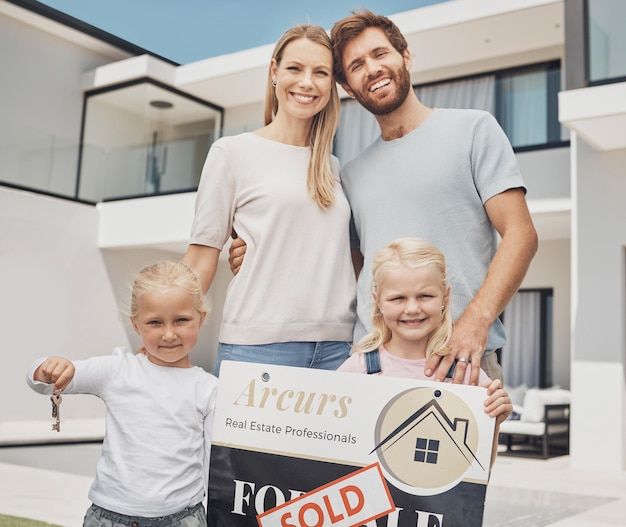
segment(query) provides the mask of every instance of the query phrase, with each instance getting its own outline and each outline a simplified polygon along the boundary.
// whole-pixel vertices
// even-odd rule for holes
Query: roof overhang
[[[413,83],[422,83],[554,59],[562,56],[564,39],[563,20],[563,0],[509,0],[505,2],[490,0],[451,0],[447,2],[408,11],[390,16],[406,37],[413,57],[411,75]],[[177,88],[226,109],[264,101],[267,76],[273,45],[267,45],[175,67],[174,83]],[[126,68],[125,75],[137,78],[139,74]],[[93,79],[104,77],[95,72]],[[115,68],[111,65],[102,68]]]
[[[142,48],[40,2],[32,0],[10,0],[4,1],[0,0],[0,13],[57,37],[95,52],[110,60],[121,60],[130,56],[144,54],[152,54],[147,50]],[[165,58],[159,57],[163,61],[173,63]]]
[[[566,91],[559,93],[559,118],[560,122],[578,135],[594,148],[601,151],[626,148],[626,82],[618,83]]]
[[[533,221],[536,230],[540,240],[545,241],[554,240],[571,239],[571,212],[572,206],[570,198],[555,199],[529,200],[528,205]]]

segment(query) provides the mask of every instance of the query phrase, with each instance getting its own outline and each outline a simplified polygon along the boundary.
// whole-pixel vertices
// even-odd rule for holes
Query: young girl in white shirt
[[[101,398],[107,406],[106,433],[89,497],[93,504],[86,513],[84,527],[112,527],[116,525],[148,525],[161,527],[182,526],[189,527],[206,526],[206,514],[202,503],[207,491],[207,478],[217,381],[215,377],[190,362],[189,355],[197,342],[199,330],[208,312],[199,279],[185,264],[161,261],[142,270],[136,278],[132,290],[129,316],[133,327],[141,338],[145,354],[137,354],[118,347],[112,355],[72,361],[62,357],[50,357],[37,360],[28,374],[28,383],[35,391],[45,394],[92,394]]]

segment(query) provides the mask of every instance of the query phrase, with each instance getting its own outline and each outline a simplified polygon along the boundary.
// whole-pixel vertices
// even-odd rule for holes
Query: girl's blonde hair
[[[327,207],[333,204],[335,196],[334,192],[336,181],[332,171],[331,162],[332,147],[333,139],[339,123],[340,105],[336,83],[331,78],[331,92],[329,101],[325,108],[314,116],[308,140],[311,151],[311,155],[308,168],[307,185],[307,190],[312,199],[321,207]],[[302,24],[291,28],[284,33],[275,46],[272,57],[279,66],[286,46],[297,39],[307,39],[328,49],[333,54],[329,36],[321,26]],[[270,65],[268,75],[264,121],[266,125],[270,124],[278,111],[278,100],[276,96]]]
[[[402,266],[415,269],[431,266],[438,272],[444,294],[442,322],[429,339],[426,351],[427,358],[433,354],[446,355],[449,351],[448,343],[452,333],[452,320],[450,310],[450,296],[447,292],[448,286],[445,257],[435,246],[424,240],[417,238],[401,238],[392,242],[384,248],[379,250],[374,254],[372,266],[372,290],[373,296],[379,290],[385,274],[388,270]],[[385,323],[378,302],[374,302],[372,316],[372,330],[355,345],[355,351],[368,351],[377,349],[391,339],[392,333]]]
[[[186,292],[193,298],[195,309],[202,314],[209,314],[209,307],[205,302],[200,281],[196,274],[185,264],[181,262],[161,261],[144,268],[135,278],[131,292],[131,298],[128,315],[135,320],[139,310],[139,300],[145,292],[163,291],[173,287],[177,287]]]

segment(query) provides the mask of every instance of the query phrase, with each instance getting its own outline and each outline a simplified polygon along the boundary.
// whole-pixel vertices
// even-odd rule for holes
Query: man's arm
[[[233,230],[232,240],[229,249],[229,258],[228,258],[230,269],[233,275],[237,275],[239,271],[244,259],[247,247],[245,241],[238,237],[236,235]]]
[[[212,283],[217,268],[219,255],[219,249],[202,245],[190,244],[185,254],[182,259],[182,262],[189,266],[199,277],[202,287],[203,294],[206,294]]]
[[[357,280],[363,267],[364,258],[360,250],[353,248],[351,251],[352,261],[355,274]]]
[[[482,285],[459,319],[454,322],[453,333],[450,343],[451,351],[446,357],[433,356],[427,361],[426,370],[427,375],[435,373],[434,380],[442,381],[455,358],[468,358],[469,365],[458,361],[453,382],[458,383],[462,382],[467,366],[471,365],[471,385],[478,385],[481,358],[487,344],[489,328],[516,293],[525,276],[538,247],[538,240],[522,189],[510,189],[489,199],[485,204],[487,215],[502,239],[491,263]]]

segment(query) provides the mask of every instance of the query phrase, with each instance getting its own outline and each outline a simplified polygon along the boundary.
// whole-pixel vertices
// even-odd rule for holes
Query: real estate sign
[[[487,395],[484,388],[389,377],[225,361],[221,366],[210,463],[208,517],[209,526],[344,527],[362,525],[370,527],[480,527],[482,521],[495,421],[485,414],[483,403]]]

